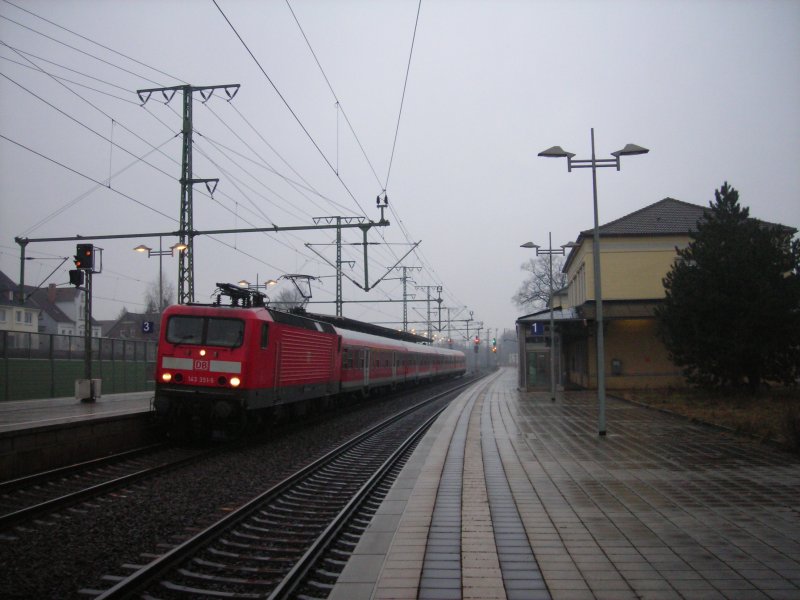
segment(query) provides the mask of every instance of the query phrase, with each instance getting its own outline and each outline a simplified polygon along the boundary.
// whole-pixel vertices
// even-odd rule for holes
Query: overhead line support
[[[180,182],[181,186],[180,215],[180,229],[179,242],[186,245],[186,250],[178,256],[178,303],[183,304],[194,301],[194,275],[193,242],[195,234],[193,228],[193,207],[192,190],[195,183],[205,183],[212,195],[219,179],[193,179],[192,174],[192,94],[197,91],[206,103],[217,89],[223,89],[230,102],[241,87],[238,83],[212,86],[197,86],[185,85],[137,90],[137,95],[144,106],[154,92],[162,92],[165,103],[169,103],[178,91],[182,92],[183,107],[182,124],[182,162]],[[214,181],[213,189],[208,185]]]

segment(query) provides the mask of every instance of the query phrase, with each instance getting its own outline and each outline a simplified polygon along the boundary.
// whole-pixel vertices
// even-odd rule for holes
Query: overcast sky
[[[219,90],[206,105],[194,95],[194,178],[220,178],[213,200],[199,184],[193,193],[195,229],[312,225],[314,216],[362,216],[378,221],[374,198],[386,188],[391,226],[369,231],[369,268],[370,285],[409,250],[411,242],[423,242],[401,264],[423,268],[412,275],[418,286],[442,285],[444,304],[462,319],[471,311],[485,327],[510,329],[521,312],[510,301],[525,276],[519,266],[532,256],[522,242],[564,244],[592,225],[591,172],[567,172],[565,160],[537,158],[537,152],[557,144],[583,158],[590,158],[590,128],[595,128],[598,158],[633,142],[651,149],[647,155],[623,159],[621,172],[604,168],[598,172],[600,222],[608,222],[669,196],[705,206],[725,180],[735,187],[755,218],[800,227],[800,3],[796,1],[490,1],[422,0],[399,129],[398,120],[418,6],[417,0],[364,0],[216,1],[135,1],[0,0],[0,269],[16,280],[20,269],[16,235],[30,238],[176,231],[180,213],[181,95],[166,104],[155,95],[141,107],[135,90],[162,86],[242,84],[230,104]],[[333,231],[200,237],[195,239],[195,296],[208,301],[217,281],[263,280],[294,272],[323,277],[314,285],[314,301],[335,298],[334,270],[305,245],[336,261]],[[131,251],[140,242],[158,248],[158,238],[96,242],[104,248],[103,273],[95,277],[95,318],[114,318],[123,307],[141,311],[146,284],[157,280],[158,260]],[[75,247],[75,242],[30,243],[25,283],[40,284]],[[376,322],[402,322],[401,303],[344,304],[345,316]],[[402,285],[396,272],[366,295],[345,279],[344,300],[402,300]],[[364,267],[361,246],[345,245],[343,258],[356,263],[345,271],[363,285]],[[47,282],[67,285],[69,260]],[[165,257],[164,272],[177,282],[177,259]],[[425,303],[409,306],[409,320],[421,321]],[[361,232],[344,232],[345,244],[361,242]],[[334,314],[334,304],[317,304],[310,309]],[[163,238],[165,249],[177,240]]]

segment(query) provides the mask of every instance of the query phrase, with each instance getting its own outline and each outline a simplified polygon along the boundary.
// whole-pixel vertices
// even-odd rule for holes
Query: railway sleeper
[[[314,577],[327,581],[329,580],[335,582],[338,578],[341,573],[341,569],[335,572],[329,571],[322,567],[314,569]]]
[[[316,502],[303,498],[287,498],[285,501],[286,504],[293,507],[298,511],[315,510],[320,512],[325,511],[329,511],[344,502],[341,502],[342,495],[337,495],[328,500],[322,499]]]
[[[347,486],[348,484],[340,479],[337,479],[324,482],[314,481],[307,481],[302,483],[297,486],[297,490],[313,492],[315,493],[329,491],[332,489],[341,488]]]
[[[306,584],[308,587],[315,588],[318,590],[325,590],[329,592],[334,587],[334,583],[322,582],[314,579],[306,581]]]
[[[294,549],[270,544],[266,542],[261,544],[246,544],[242,542],[235,542],[227,540],[220,540],[216,543],[226,548],[235,548],[237,553],[229,552],[230,558],[249,560],[258,559],[261,555],[252,556],[251,552],[274,552],[277,550],[284,552],[298,552],[306,547],[304,546],[298,546]],[[213,552],[214,548],[212,545],[207,551],[218,556],[226,555],[223,551]],[[281,560],[291,560],[287,558],[278,559],[273,557],[274,562],[281,562]]]
[[[291,565],[288,561],[283,568],[278,568],[270,566],[258,566],[252,567],[236,564],[228,564],[206,560],[198,557],[194,557],[192,562],[204,568],[225,570],[232,571],[236,571],[244,573],[267,574],[273,574],[282,576]]]
[[[162,581],[160,585],[173,592],[190,597],[203,597],[232,598],[231,592],[221,592],[186,586],[167,581]],[[263,598],[263,594],[240,594],[236,594],[236,598],[247,600],[251,599],[255,600]]]
[[[260,538],[266,535],[285,535],[289,534],[298,537],[310,538],[315,534],[306,530],[293,532],[287,531],[283,528],[265,528],[256,526],[249,523],[240,524],[240,528],[248,531],[252,531],[257,533],[250,534],[243,533],[239,530],[235,530],[234,534],[241,537],[255,537],[258,533]]]
[[[337,510],[329,504],[328,505],[310,506],[306,503],[291,502],[286,499],[280,499],[269,507],[279,513],[289,513],[291,517],[295,518],[307,514],[310,510],[312,517],[325,518]],[[277,503],[283,504],[283,506],[278,506]]]
[[[278,528],[285,530],[303,530],[318,526],[320,524],[326,523],[324,519],[311,519],[305,518],[300,521],[296,520],[288,521],[281,519],[254,517],[251,520],[260,525]]]
[[[182,568],[178,570],[179,574],[188,579],[193,580],[193,579],[211,582],[217,584],[231,584],[244,585],[250,587],[273,587],[281,580],[281,576],[269,579],[260,579],[242,578],[226,576],[222,576],[194,571]]]
[[[300,542],[285,542],[281,540],[276,541],[266,539],[260,540],[261,544],[248,544],[241,542],[237,542],[226,538],[218,541],[221,546],[254,552],[273,552],[277,551],[286,552],[301,552],[305,549],[307,545]]]
[[[297,561],[295,557],[256,556],[244,555],[240,553],[221,550],[213,547],[209,547],[204,551],[213,556],[235,560],[245,560],[254,562],[255,564],[264,563],[274,566],[277,564],[285,564],[290,568]]]

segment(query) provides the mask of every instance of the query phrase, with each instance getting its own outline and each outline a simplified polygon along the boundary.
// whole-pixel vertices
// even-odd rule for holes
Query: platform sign
[[[152,321],[143,321],[142,324],[142,333],[147,334],[149,334],[154,333],[155,329],[155,323]]]
[[[533,336],[541,336],[545,335],[545,324],[538,322],[531,324],[530,335]]]

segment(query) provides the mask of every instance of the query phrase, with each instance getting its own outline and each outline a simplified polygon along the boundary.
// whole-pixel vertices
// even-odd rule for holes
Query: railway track
[[[134,482],[168,470],[186,465],[208,456],[209,450],[175,447],[164,443],[145,447],[37,474],[0,483],[0,531],[37,519],[46,518],[85,501],[124,487]]]
[[[224,518],[125,577],[107,577],[116,584],[108,590],[80,590],[84,594],[94,594],[99,599],[142,597],[151,598],[191,598],[214,597],[258,598],[325,597],[344,563],[348,548],[352,549],[359,532],[368,525],[369,519],[414,447],[447,404],[447,400],[470,382],[432,398],[386,420],[342,445],[229,514]]]

